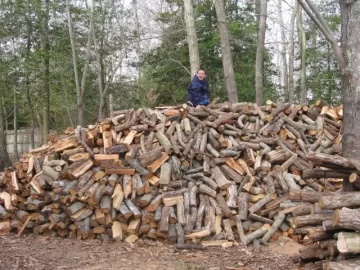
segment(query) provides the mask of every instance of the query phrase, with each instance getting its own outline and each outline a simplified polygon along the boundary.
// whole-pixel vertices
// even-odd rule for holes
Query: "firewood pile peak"
[[[268,103],[264,106],[248,103],[229,104],[225,103],[190,108],[185,105],[115,111],[112,116],[99,123],[83,128],[70,129],[54,143],[35,149],[24,155],[20,161],[0,174],[0,234],[7,234],[11,232],[43,234],[80,239],[111,238],[133,242],[140,238],[160,239],[175,244],[179,248],[204,248],[211,246],[253,245],[256,251],[263,245],[284,236],[308,245],[300,252],[302,260],[317,259],[321,260],[341,254],[333,235],[339,231],[338,239],[343,239],[342,245],[346,246],[348,234],[359,229],[359,224],[353,224],[347,219],[355,212],[359,216],[360,210],[350,209],[360,205],[352,195],[352,201],[342,193],[336,193],[342,186],[342,178],[347,177],[354,183],[359,182],[357,162],[340,157],[341,149],[342,106],[330,107],[318,100],[313,106]]]

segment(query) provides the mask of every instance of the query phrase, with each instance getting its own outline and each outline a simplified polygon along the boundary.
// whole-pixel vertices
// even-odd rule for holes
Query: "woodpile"
[[[275,241],[282,235],[310,245],[301,254],[302,259],[316,258],[320,260],[338,254],[339,250],[334,243],[333,234],[345,230],[356,231],[358,227],[348,218],[353,215],[359,215],[359,211],[353,209],[356,198],[352,195],[352,200],[340,194],[335,196],[338,200],[328,200],[342,185],[341,178],[348,177],[356,184],[359,180],[356,162],[341,164],[341,146],[342,106],[333,108],[318,102],[313,106],[268,103],[261,107],[251,103],[219,104],[190,108],[185,105],[170,107],[159,107],[155,110],[143,108],[118,111],[103,122],[88,127],[71,130],[55,143],[32,150],[11,168],[7,169],[0,178],[0,235],[11,232],[44,234],[81,239],[112,238],[134,242],[140,237],[165,240],[181,248],[203,248],[209,246],[231,246],[235,243],[246,245],[253,244],[255,250],[259,250],[259,245]],[[342,232],[337,237],[348,248],[348,232]]]

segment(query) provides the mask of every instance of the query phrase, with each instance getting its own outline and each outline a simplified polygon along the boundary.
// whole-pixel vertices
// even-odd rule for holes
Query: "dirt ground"
[[[250,248],[245,248],[241,246],[227,248],[211,247],[203,251],[197,251],[177,250],[171,246],[152,241],[141,240],[133,245],[127,243],[95,240],[82,241],[31,235],[24,235],[20,238],[14,235],[0,237],[0,269],[34,269],[38,270],[47,269],[82,269],[91,270],[100,269],[104,270],[117,269],[178,270],[242,270],[273,269],[280,270],[297,269],[291,261],[288,255],[279,255],[279,250],[284,254],[290,254],[298,248],[291,243],[280,243],[264,248],[260,254],[253,254]]]

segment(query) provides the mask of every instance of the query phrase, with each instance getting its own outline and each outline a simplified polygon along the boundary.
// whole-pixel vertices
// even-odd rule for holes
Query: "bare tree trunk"
[[[29,110],[30,118],[31,122],[30,133],[30,139],[31,149],[35,149],[35,115],[31,97],[30,92],[30,87],[29,70],[28,65],[25,65],[25,79],[26,95],[27,103]],[[33,31],[31,19],[26,18],[27,26],[27,34],[26,55],[26,62],[29,61],[31,49],[31,39]]]
[[[256,54],[255,78],[256,96],[256,102],[259,106],[263,104],[263,91],[264,93],[263,84],[263,68],[264,62],[265,40],[266,27],[267,7],[267,0],[260,0],[260,12],[259,27],[257,39],[258,39],[258,44]]]
[[[300,82],[301,88],[301,100],[300,98],[301,103],[307,103],[307,96],[306,75],[306,39],[305,34],[302,23],[302,9],[303,8],[299,7],[297,15],[297,22],[299,41],[300,52],[301,60],[301,84]]]
[[[289,41],[289,68],[289,103],[292,104],[293,102],[295,89],[294,78],[294,54],[295,56],[294,49],[294,24],[296,15],[299,8],[299,4],[296,1],[295,5],[291,18],[290,26]]]
[[[114,117],[114,102],[113,95],[111,94],[109,94],[109,107],[110,117]]]
[[[48,144],[49,125],[50,117],[50,81],[50,50],[49,35],[48,37],[49,31],[49,0],[45,0],[45,12],[42,17],[42,30],[40,36],[41,47],[43,54],[42,59],[43,93],[43,115],[42,136],[42,144]],[[38,12],[42,13],[42,9]]]
[[[197,72],[200,68],[200,61],[198,43],[194,17],[193,6],[192,0],[184,0],[184,4],[185,12],[184,17],[186,28],[187,36],[189,51],[189,55],[191,71],[191,79]]]
[[[255,0],[255,9],[256,21],[258,24],[260,20],[261,4],[261,0]]]
[[[330,47],[328,43],[327,45],[327,75],[326,77],[328,81],[327,84],[328,91],[327,94],[327,98],[330,105],[333,105],[333,100],[332,93],[333,91],[332,86],[330,82],[332,81],[331,68],[331,62]]]
[[[233,103],[238,103],[238,98],[237,91],[233,66],[232,53],[231,55],[230,43],[226,21],[226,17],[223,0],[215,0],[215,6],[220,34],[221,42],[221,52],[224,72],[226,83],[227,93],[229,101]]]
[[[7,151],[6,144],[6,137],[4,127],[4,120],[3,109],[2,96],[0,92],[0,171],[3,171],[5,167],[10,166],[11,166],[11,162]]]
[[[75,43],[76,43],[73,31],[71,15],[70,8],[69,0],[66,0],[66,6],[68,25],[69,35],[71,44],[72,52],[72,59],[73,63],[74,75],[77,97],[77,124],[83,126],[84,122],[83,103],[83,95],[82,90],[80,87],[78,71],[77,64],[77,58],[76,47]]]
[[[35,109],[36,119],[38,123],[39,129],[40,140],[41,144],[43,140],[43,136],[42,132],[43,128],[42,125],[43,127],[42,119],[40,113],[37,109],[37,106],[35,106]]]
[[[283,77],[284,91],[285,101],[289,101],[289,95],[288,76],[287,63],[286,52],[287,50],[286,45],[285,28],[282,15],[282,8],[281,4],[282,0],[278,0],[278,13],[280,26],[281,36],[281,53],[283,69]]]
[[[138,67],[137,65],[138,73],[138,80],[142,79],[141,78],[141,68],[140,64],[141,60],[141,56],[140,37],[140,27],[138,15],[138,7],[137,0],[133,0],[132,2],[134,15],[135,19],[135,28],[136,34],[135,32],[136,44],[136,52],[138,59]]]
[[[2,102],[3,110],[2,114],[3,112],[4,121],[4,130],[6,131],[8,130],[8,126],[9,124],[7,120],[7,115],[6,117],[7,113],[6,111],[5,102],[3,98],[0,100]]]
[[[65,104],[70,104],[69,102],[68,95],[65,82],[63,74],[63,72],[61,72],[61,77],[63,89],[64,95]],[[75,127],[74,124],[71,114],[69,106],[65,105],[65,106],[67,113],[70,125],[72,126],[70,127]]]
[[[343,156],[350,158],[359,159],[360,147],[360,90],[360,74],[359,70],[360,66],[360,14],[360,1],[350,1],[340,0],[342,26],[341,31],[341,42],[343,51],[348,57],[346,61],[347,66],[345,70],[342,70],[342,82],[343,106]],[[349,183],[347,179],[344,179],[344,190],[349,191],[355,189],[351,183]]]
[[[18,138],[17,121],[17,99],[16,88],[15,83],[13,87],[14,99],[14,116],[13,120],[14,130],[14,155],[15,161],[17,161],[19,160],[18,149]]]
[[[102,74],[103,72],[102,63],[101,48],[99,48],[99,45],[97,40],[95,30],[93,26],[92,31],[92,37],[94,45],[94,50],[96,57],[96,66],[98,75],[99,93],[99,104],[98,121],[102,121],[105,117],[105,103],[108,91],[111,84],[112,83],[116,73],[121,66],[122,60],[122,56],[119,60],[118,58],[118,63],[111,69],[110,69],[107,81],[104,83]],[[94,0],[92,0],[93,5],[94,4]],[[105,83],[105,88],[104,86]]]

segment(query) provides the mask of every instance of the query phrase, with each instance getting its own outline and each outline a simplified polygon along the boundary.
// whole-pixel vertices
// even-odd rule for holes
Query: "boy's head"
[[[206,74],[204,70],[200,70],[197,72],[197,76],[200,81],[202,81],[206,78]]]

